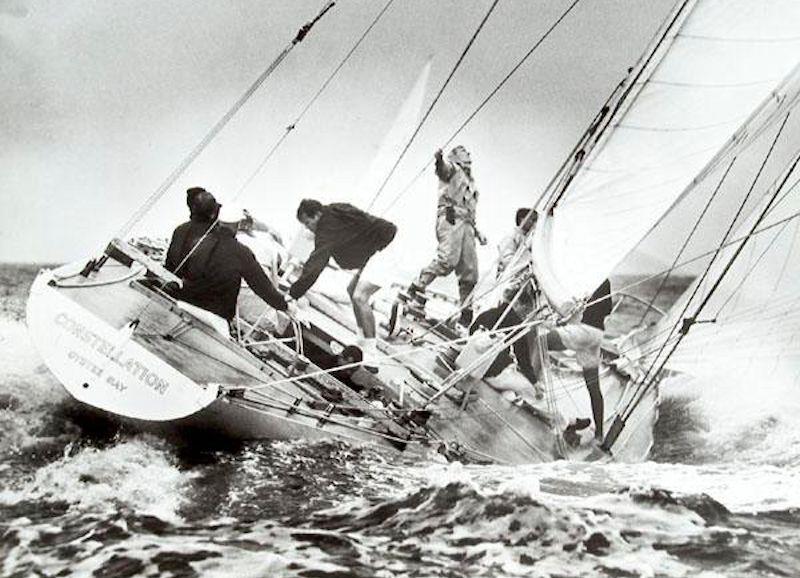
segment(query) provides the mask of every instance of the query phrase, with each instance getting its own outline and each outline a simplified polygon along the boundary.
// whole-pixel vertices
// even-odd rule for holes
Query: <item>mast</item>
[[[795,102],[800,86],[800,74],[797,67],[800,50],[800,4],[786,0],[754,4],[745,0],[698,0],[680,3],[626,82],[618,99],[608,105],[609,111],[600,117],[593,135],[578,149],[538,205],[542,215],[534,236],[534,269],[548,300],[563,313],[575,302],[590,294],[671,209],[728,158],[740,151]]]

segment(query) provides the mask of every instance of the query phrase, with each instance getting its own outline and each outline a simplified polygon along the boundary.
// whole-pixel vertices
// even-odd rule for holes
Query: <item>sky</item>
[[[84,258],[104,244],[186,155],[322,4],[322,0],[283,2],[174,0],[170,1],[0,0],[0,196],[0,261],[59,262]],[[604,100],[638,57],[672,6],[672,0],[583,0],[456,140],[472,151],[476,182],[482,194],[477,222],[491,241],[485,255],[509,230],[517,206],[531,206]],[[423,106],[429,105],[489,6],[489,0],[397,0],[238,202],[290,235],[295,227],[294,214],[298,200],[307,196],[329,201],[350,201],[404,101],[426,63],[432,62]],[[186,216],[184,189],[203,185],[223,201],[238,189],[382,7],[384,1],[340,0],[139,225],[135,232],[166,237]],[[376,206],[383,206],[429,161],[433,153],[566,8],[567,1],[501,0]],[[434,248],[435,177],[429,170],[385,215],[402,230],[397,241],[418,265],[424,265]]]

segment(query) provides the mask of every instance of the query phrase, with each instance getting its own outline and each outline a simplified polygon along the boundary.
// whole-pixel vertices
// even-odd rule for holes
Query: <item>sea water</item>
[[[799,393],[747,404],[754,391],[728,391],[724,383],[700,384],[678,377],[663,384],[663,397],[652,460],[638,465],[555,463],[511,467],[445,463],[436,453],[399,454],[340,443],[278,442],[225,443],[200,437],[178,443],[83,418],[33,350],[24,325],[24,304],[36,267],[4,266],[0,270],[0,573],[4,576],[300,576],[304,577],[487,576],[619,577],[632,576],[800,576],[800,427],[797,422]]]

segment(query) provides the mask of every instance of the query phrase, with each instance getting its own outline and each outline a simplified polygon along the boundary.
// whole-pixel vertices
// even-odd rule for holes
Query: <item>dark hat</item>
[[[215,218],[220,206],[217,202],[215,198],[211,193],[200,187],[194,187],[187,190],[187,204],[189,208],[191,220],[206,220],[210,221]]]

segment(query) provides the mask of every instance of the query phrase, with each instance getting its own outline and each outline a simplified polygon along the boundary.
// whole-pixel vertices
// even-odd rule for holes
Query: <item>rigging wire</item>
[[[696,309],[690,320],[695,320],[708,303],[747,244],[748,236],[736,249],[716,279],[713,285]],[[770,197],[765,207],[759,215],[751,228],[751,232],[755,230],[769,213],[784,186],[800,161],[800,154],[797,154],[781,183]],[[643,394],[652,383],[654,377],[659,374],[688,331],[682,330],[676,342],[660,364],[657,371],[653,373],[649,383],[644,388],[641,395],[632,403],[623,420],[630,416],[642,398]],[[691,297],[680,317],[682,318],[691,301]]]
[[[296,45],[303,41],[316,23],[335,6],[334,0],[328,0],[316,16],[300,28],[293,39],[287,44],[279,54],[245,91],[234,104],[217,122],[206,134],[203,138],[148,198],[123,226],[117,234],[118,239],[125,237],[133,227],[168,190],[214,139],[243,106],[264,83],[284,60]]]
[[[725,171],[709,198],[695,222],[693,227],[673,260],[672,267],[677,263],[687,247],[721,188],[737,159],[734,155]],[[649,301],[645,310],[638,324],[643,323],[647,314],[650,310],[659,296],[670,275],[668,272],[667,274],[663,276],[655,293]]]
[[[394,173],[436,105],[466,56],[481,31],[498,4],[500,0],[494,0],[465,47],[462,51],[457,61],[420,121],[387,175],[373,196],[367,207],[368,211],[373,205],[382,192]]]
[[[789,222],[783,224],[760,254],[748,268],[737,285],[730,293],[724,302],[720,306],[710,322],[716,322],[719,318],[722,312],[739,292],[764,257],[772,248],[781,235],[787,229]]]
[[[519,69],[561,23],[566,17],[576,6],[581,0],[574,0],[566,10],[558,17],[538,40],[533,45],[525,55],[515,64],[501,81],[488,94],[481,102],[466,118],[439,148],[445,149],[454,140],[501,89]],[[420,177],[422,177],[431,165],[433,161],[428,161],[425,165],[393,199],[383,212],[385,214],[393,207],[402,196],[404,196]]]
[[[377,24],[395,0],[388,0],[359,38],[344,57],[302,109],[294,120],[285,130],[283,134],[274,144],[256,168],[231,198],[231,202],[238,198],[255,178],[278,149],[303,118],[308,111],[316,102]],[[203,241],[211,234],[218,222],[216,218],[194,244],[177,266],[173,272],[177,273],[195,252]]]
[[[363,361],[344,364],[326,369],[275,381],[256,386],[250,386],[246,385],[240,386],[236,385],[225,388],[231,390],[239,390],[260,389],[266,386],[278,385],[284,383],[290,383],[316,376],[346,369],[351,369],[372,364],[368,361],[362,360]],[[488,333],[495,335],[503,335],[531,327],[537,323],[536,321],[527,321],[517,325],[501,328]],[[419,352],[420,347],[415,346],[383,356],[385,359],[392,359],[404,357]],[[465,342],[467,338],[458,338],[451,340],[442,342],[430,347],[431,350],[437,350],[449,346],[453,344]]]
[[[704,270],[699,281],[696,285],[694,291],[687,301],[684,308],[676,320],[670,335],[675,332],[683,321],[684,316],[690,305],[692,300],[699,290],[704,279],[708,276],[714,263],[722,250],[722,246],[728,239],[745,208],[761,176],[766,165],[773,153],[790,115],[787,113],[784,119],[771,143],[770,147],[760,165],[746,194],[742,200],[735,214],[722,238],[719,246]],[[659,351],[654,358],[650,366],[642,378],[640,385],[641,387],[651,376],[651,372],[655,366],[662,351]],[[776,195],[780,192],[782,185],[775,192]]]
[[[395,0],[388,0],[344,57],[302,109],[296,117],[286,128],[284,132],[269,150],[257,167],[234,194],[233,199],[238,198],[262,170],[267,163],[304,117],[309,110],[316,102],[356,51],[391,6]]]

